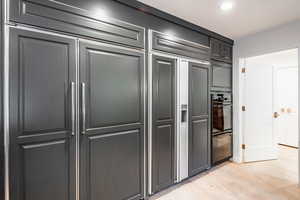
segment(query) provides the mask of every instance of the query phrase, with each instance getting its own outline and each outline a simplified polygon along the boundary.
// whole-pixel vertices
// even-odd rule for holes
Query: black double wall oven
[[[231,158],[232,156],[232,147],[233,149],[232,141],[233,143],[232,136],[232,98],[231,93],[221,92],[213,92],[211,96],[212,130],[211,128],[212,148],[211,150],[212,154],[212,165],[218,164]]]

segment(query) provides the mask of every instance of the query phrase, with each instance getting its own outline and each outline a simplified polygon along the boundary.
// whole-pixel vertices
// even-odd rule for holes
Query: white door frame
[[[246,62],[246,57],[239,57],[237,58],[237,62],[233,67],[233,100],[234,104],[233,113],[233,136],[234,134],[233,143],[233,161],[237,163],[243,163],[243,153],[242,144],[244,143],[243,126],[243,117],[242,113],[243,99],[243,79],[242,68],[245,66]],[[300,148],[299,148],[298,153],[298,183],[300,187]],[[298,68],[300,65],[300,47],[294,47],[289,49],[298,49]],[[299,130],[299,147],[300,147],[300,119],[298,116]],[[298,87],[299,93],[300,95],[300,80],[298,83]],[[300,78],[300,70],[298,70],[298,75]],[[298,113],[300,113],[300,105],[298,108]],[[300,97],[298,100],[299,106],[300,104]]]

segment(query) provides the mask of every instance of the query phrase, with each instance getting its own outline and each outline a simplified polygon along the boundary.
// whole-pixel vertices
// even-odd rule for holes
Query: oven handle
[[[219,107],[230,106],[234,106],[231,104],[213,104],[213,107]]]
[[[224,135],[228,135],[233,136],[232,129],[228,129],[230,130],[227,130],[219,132],[213,132],[212,134],[213,138],[215,136]]]

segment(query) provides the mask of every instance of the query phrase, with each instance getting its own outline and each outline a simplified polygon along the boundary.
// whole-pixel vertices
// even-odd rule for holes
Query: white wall
[[[241,106],[239,88],[240,83],[238,74],[240,73],[240,64],[243,59],[244,58],[262,55],[264,54],[276,52],[289,49],[300,48],[300,20],[286,24],[261,32],[241,38],[235,41],[235,44],[233,52],[234,58],[234,66],[233,64],[234,72],[233,86],[234,94],[234,131],[234,161],[238,162],[242,162],[241,147],[242,141],[241,132],[241,128],[237,122],[241,121],[241,117],[237,111],[240,110]],[[300,153],[299,155],[299,168],[300,166]],[[298,51],[299,57],[300,59],[300,51]],[[300,179],[300,172],[299,174],[299,181]]]

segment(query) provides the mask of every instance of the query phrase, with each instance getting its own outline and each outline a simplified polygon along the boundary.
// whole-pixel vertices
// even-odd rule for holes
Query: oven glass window
[[[230,104],[217,103],[213,103],[212,116],[213,114],[213,132],[220,132],[233,129],[232,128],[232,117],[231,119],[232,113],[232,105]]]

